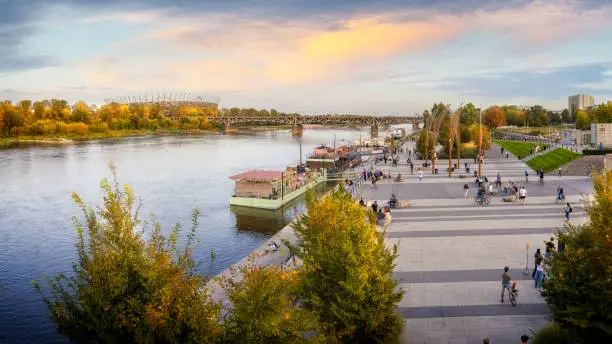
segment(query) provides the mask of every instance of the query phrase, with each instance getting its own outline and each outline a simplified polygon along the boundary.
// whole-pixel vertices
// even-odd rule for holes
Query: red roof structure
[[[280,179],[282,175],[283,171],[277,171],[255,170],[244,172],[230,177],[230,179],[235,180],[242,180],[263,181],[270,181]]]

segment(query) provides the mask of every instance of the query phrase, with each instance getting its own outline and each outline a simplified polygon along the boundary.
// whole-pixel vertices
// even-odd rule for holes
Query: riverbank
[[[93,140],[121,138],[155,136],[177,136],[200,135],[215,135],[220,133],[216,130],[129,130],[122,130],[120,131],[111,131],[104,133],[92,133],[84,136],[78,135],[44,136],[30,136],[8,137],[0,137],[0,148],[10,148],[23,145],[64,145]]]

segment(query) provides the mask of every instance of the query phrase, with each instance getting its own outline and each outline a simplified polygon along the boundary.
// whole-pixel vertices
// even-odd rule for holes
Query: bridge
[[[304,124],[321,124],[325,125],[336,124],[351,126],[362,125],[370,125],[372,138],[378,137],[378,126],[386,126],[396,124],[412,123],[414,128],[418,128],[423,119],[422,116],[373,116],[351,115],[306,115],[300,116],[288,115],[290,116],[282,115],[279,116],[245,116],[235,117],[231,116],[209,117],[209,121],[223,124],[226,130],[230,129],[234,125],[244,123],[284,124],[293,126],[294,134],[301,134]]]

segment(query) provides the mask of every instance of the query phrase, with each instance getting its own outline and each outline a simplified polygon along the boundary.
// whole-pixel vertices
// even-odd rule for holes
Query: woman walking
[[[538,289],[542,287],[543,277],[544,273],[543,262],[541,261],[536,267],[535,284],[535,288]]]
[[[540,265],[543,259],[543,257],[541,254],[541,250],[538,248],[534,256],[535,260],[534,271],[533,269],[532,277],[535,281],[536,276],[537,266]]]
[[[564,210],[565,216],[566,221],[569,221],[569,214],[573,211],[571,207],[569,202],[567,202],[567,204]]]

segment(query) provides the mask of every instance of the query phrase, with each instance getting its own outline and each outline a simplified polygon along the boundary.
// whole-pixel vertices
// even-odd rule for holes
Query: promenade
[[[401,161],[405,164],[395,168],[379,163],[378,167],[386,173],[389,169],[394,177],[399,173],[406,179],[403,183],[382,182],[375,189],[366,184],[360,189],[364,198],[386,202],[394,192],[400,200],[412,201],[411,208],[391,210],[393,219],[386,232],[389,245],[398,244],[399,252],[395,276],[406,293],[400,304],[400,311],[406,321],[401,343],[418,344],[456,344],[481,343],[483,337],[489,337],[492,343],[518,343],[520,336],[546,324],[549,312],[543,298],[535,289],[531,274],[534,264],[533,255],[538,247],[544,252],[544,241],[549,239],[556,229],[563,226],[563,204],[556,204],[554,200],[557,186],[563,183],[568,200],[573,203],[572,223],[579,224],[586,220],[581,200],[581,194],[591,194],[590,181],[582,177],[567,177],[545,176],[545,185],[537,185],[536,173],[515,157],[507,159],[499,154],[499,147],[493,147],[487,154],[482,173],[493,183],[499,171],[504,184],[510,180],[526,185],[529,194],[524,205],[506,203],[498,196],[491,196],[491,204],[486,207],[474,206],[472,198],[476,188],[472,172],[478,166],[472,162],[471,178],[458,178],[456,173],[451,179],[445,174],[431,175],[431,168],[425,170],[424,180],[420,182],[416,179],[417,169],[423,162],[416,162],[413,176],[404,156]],[[500,304],[501,278],[504,266],[509,266],[519,289],[519,305],[514,309],[507,300],[505,304]],[[465,200],[463,186],[466,182],[471,186],[470,196]],[[437,167],[446,172],[447,160],[438,162]],[[529,169],[530,183],[524,182],[524,170]]]
[[[399,255],[394,276],[406,292],[399,309],[405,320],[405,328],[400,342],[410,344],[458,344],[479,343],[488,336],[493,344],[518,342],[520,336],[545,325],[548,321],[549,311],[531,278],[534,251],[539,247],[544,254],[544,244],[564,223],[563,212],[564,204],[554,203],[557,187],[563,183],[567,200],[572,203],[573,211],[570,221],[577,225],[586,221],[581,199],[592,192],[590,180],[584,177],[568,177],[546,176],[544,185],[538,185],[536,173],[515,157],[506,158],[499,153],[499,147],[495,146],[487,152],[482,174],[494,183],[497,173],[501,174],[503,185],[510,180],[527,187],[528,193],[525,204],[504,203],[500,196],[491,196],[491,205],[484,207],[473,206],[473,197],[476,190],[473,173],[477,166],[472,159],[470,175],[461,169],[466,178],[459,178],[456,172],[450,179],[446,173],[431,175],[431,167],[424,168],[425,176],[421,182],[417,180],[418,166],[422,166],[422,161],[414,161],[414,174],[406,164],[407,154],[401,154],[401,164],[397,167],[378,162],[374,167],[395,177],[400,172],[404,182],[382,181],[374,188],[366,182],[357,190],[365,200],[376,200],[383,206],[394,192],[400,200],[409,200],[413,205],[407,209],[392,209],[393,219],[386,232],[389,246],[398,244]],[[294,243],[296,237],[290,224],[250,254],[261,257],[254,260],[255,265],[278,265],[287,262],[288,250],[282,245],[276,254],[263,254],[269,243],[273,241],[280,244],[282,238]],[[506,304],[500,304],[501,278],[504,266],[509,266],[519,289],[518,307],[512,307],[506,298]],[[214,299],[228,305],[225,294],[215,281],[211,281]],[[229,268],[220,275],[233,278],[240,278],[236,272]],[[470,195],[464,199],[464,183],[470,184]],[[250,258],[246,257],[233,267],[248,265]],[[447,160],[436,165],[440,171],[447,169]],[[524,172],[529,171],[529,182],[525,183]],[[288,268],[294,268],[290,259]]]

